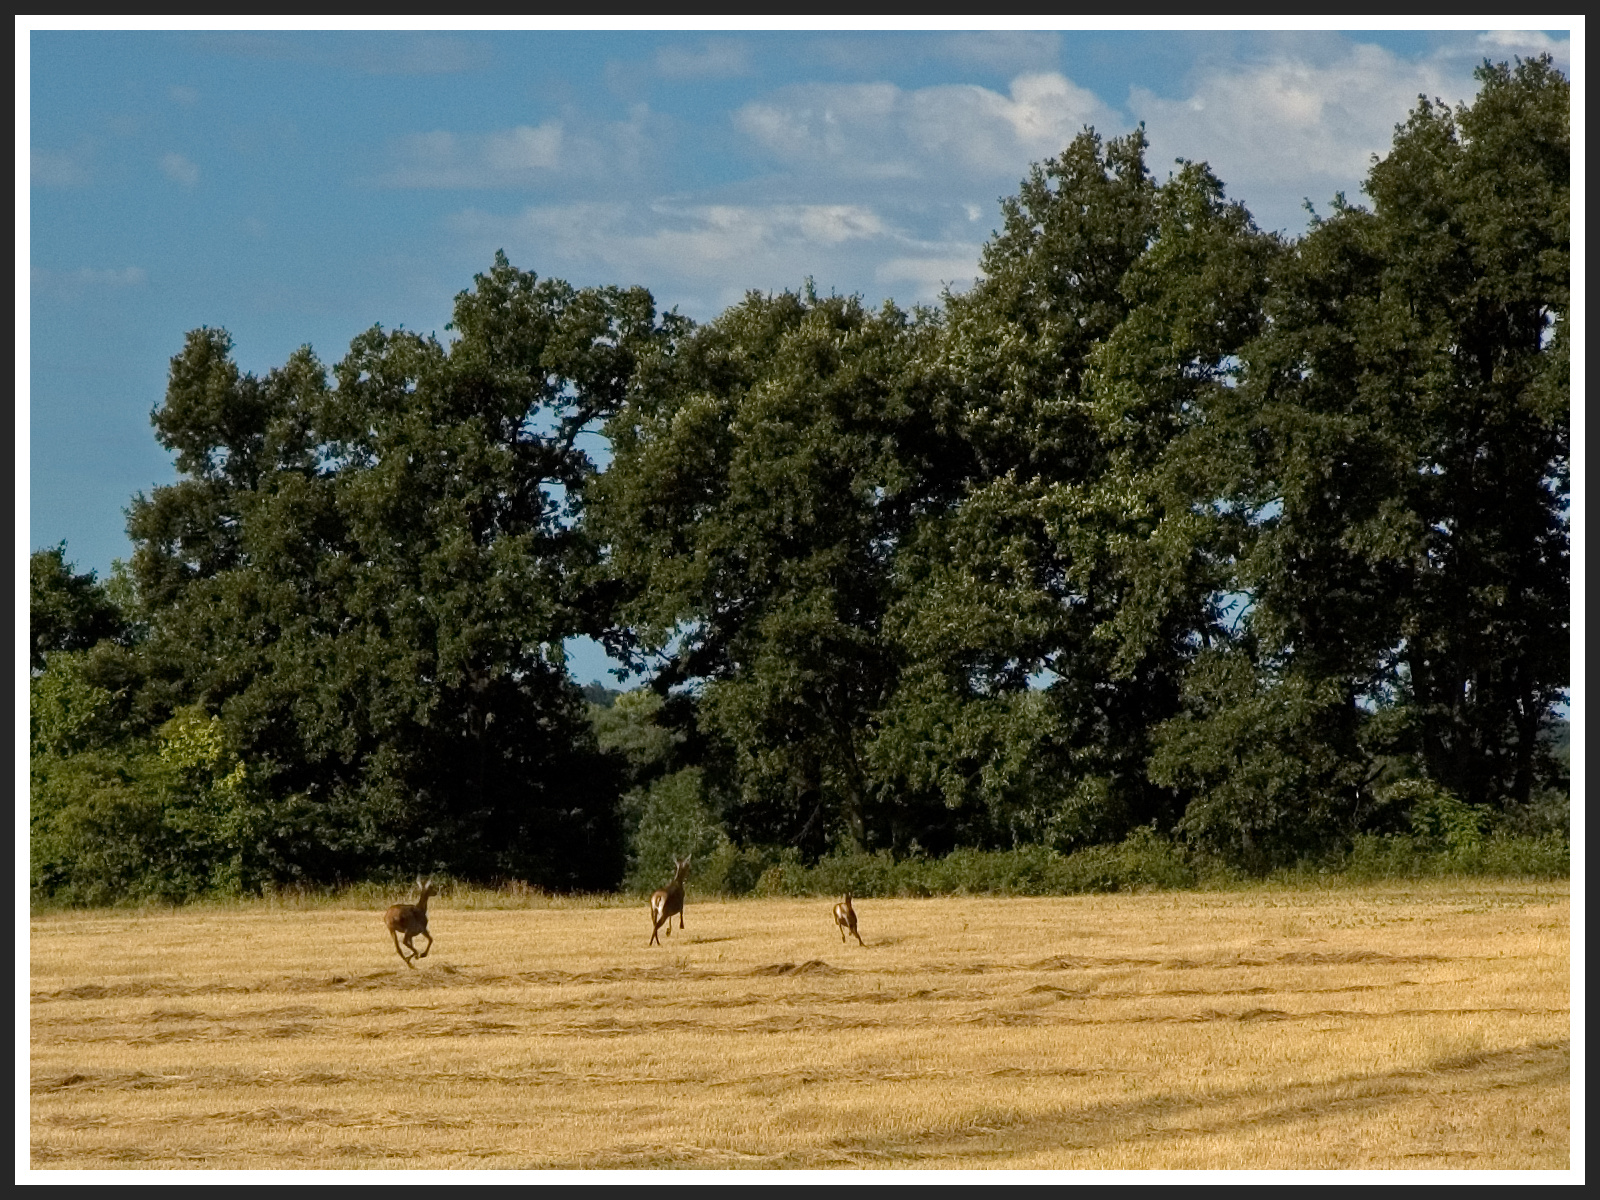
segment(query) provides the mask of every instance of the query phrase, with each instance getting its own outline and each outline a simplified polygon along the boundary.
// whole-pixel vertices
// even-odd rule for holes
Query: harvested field
[[[683,928],[652,948],[646,907],[552,905],[535,899],[453,909],[448,891],[431,903],[434,952],[409,970],[396,956],[378,910],[255,907],[51,914],[31,921],[32,1168],[767,1168],[1566,1169],[1569,1164],[1569,897],[1567,885],[1454,881],[1387,887],[1006,899],[857,900],[864,947],[840,943],[828,899],[696,901],[691,880]]]

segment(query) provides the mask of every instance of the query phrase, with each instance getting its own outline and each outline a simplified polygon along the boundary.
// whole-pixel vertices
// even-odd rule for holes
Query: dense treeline
[[[673,854],[693,850],[728,875],[847,853],[885,862],[1024,847],[1055,854],[1150,837],[1250,871],[1341,852],[1375,834],[1550,825],[1566,786],[1548,731],[1568,678],[1569,87],[1544,59],[1483,68],[1472,106],[1418,105],[1366,182],[1370,209],[1337,200],[1297,241],[1262,232],[1201,163],[1154,178],[1141,131],[1105,142],[1090,131],[1029,173],[982,256],[982,281],[934,309],[865,308],[855,297],[754,293],[705,326],[657,309],[642,289],[576,288],[497,262],[457,299],[449,341],[372,328],[330,372],[307,347],[262,379],[238,372],[224,331],[189,333],[152,420],[181,477],[129,507],[134,554],[103,587],[54,548],[33,554],[33,874],[39,892],[86,900],[426,871],[590,889],[654,880]],[[565,669],[563,638],[595,636],[649,681],[634,692],[580,691]],[[582,448],[596,431],[610,443],[602,470]]]

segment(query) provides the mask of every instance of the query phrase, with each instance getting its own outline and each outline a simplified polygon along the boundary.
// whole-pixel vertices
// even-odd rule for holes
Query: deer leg
[[[683,921],[683,915],[681,909],[679,914],[680,920],[680,929],[684,928]]]
[[[649,944],[653,944],[660,945],[659,936],[659,925],[656,925],[653,929],[651,941]]]
[[[408,967],[414,968],[413,964],[402,949],[399,934],[391,929],[391,933],[397,952]]]
[[[419,935],[428,939],[428,945],[417,957],[426,957],[431,949],[432,939],[430,934],[424,929]]]

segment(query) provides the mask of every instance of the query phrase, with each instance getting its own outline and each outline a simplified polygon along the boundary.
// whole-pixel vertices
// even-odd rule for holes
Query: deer
[[[677,915],[680,923],[678,928],[683,929],[684,881],[688,873],[692,857],[679,860],[674,858],[676,869],[672,881],[665,887],[654,892],[651,897],[650,906],[654,927],[650,944],[660,945],[659,932],[664,925],[669,937],[671,929],[670,923],[672,916]]]
[[[834,920],[840,931],[842,944],[847,941],[846,930],[857,938],[858,944],[865,946],[857,929],[857,917],[852,905],[853,894],[848,891],[844,894],[842,901],[834,906],[833,912]]]
[[[387,909],[384,915],[385,925],[391,933],[397,952],[408,967],[414,968],[414,959],[428,955],[433,940],[427,929],[427,903],[430,896],[436,894],[430,880],[424,882],[420,877],[417,882],[420,894],[417,904],[396,904]],[[428,939],[428,946],[418,953],[412,939],[418,934]],[[405,952],[406,948],[412,952],[409,958]]]

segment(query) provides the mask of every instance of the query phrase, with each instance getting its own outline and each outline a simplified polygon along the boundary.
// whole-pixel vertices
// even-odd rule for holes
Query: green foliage
[[[636,892],[649,893],[672,879],[676,859],[693,858],[692,876],[697,886],[720,891],[733,861],[726,852],[713,863],[715,853],[727,845],[728,838],[705,790],[704,771],[692,766],[659,779],[646,791],[631,791],[622,801],[625,822],[630,828],[626,886]],[[714,872],[708,876],[703,868],[710,866]],[[715,876],[719,869],[724,878]]]
[[[860,843],[884,835],[863,757],[870,723],[894,677],[894,658],[879,628],[888,599],[887,560],[906,528],[927,476],[903,457],[931,445],[931,419],[910,363],[932,331],[892,306],[870,313],[854,299],[785,293],[768,297],[754,295],[644,363],[627,403],[606,428],[616,457],[593,489],[588,526],[606,546],[609,576],[623,598],[618,617],[640,665],[655,666],[657,691],[692,684],[691,712],[674,722],[707,768],[726,758],[734,787],[728,819],[735,832],[823,849],[836,834]]]
[[[647,782],[667,769],[682,738],[681,734],[663,724],[665,705],[661,698],[651,691],[641,689],[616,695],[609,707],[591,707],[591,719],[598,747],[602,753],[619,757],[625,764],[626,777],[634,787]]]
[[[697,858],[693,870],[694,887],[698,893],[739,896],[753,893],[765,873],[780,857],[776,852],[759,848],[740,847],[724,839],[702,860]]]
[[[1265,657],[1287,656],[1307,679],[1330,681],[1347,695],[1410,708],[1416,737],[1408,752],[1425,774],[1472,804],[1524,803],[1545,771],[1537,731],[1568,677],[1566,484],[1569,441],[1566,322],[1569,280],[1569,85],[1547,58],[1479,69],[1480,95],[1457,112],[1422,101],[1367,178],[1372,211],[1341,204],[1294,248],[1266,305],[1272,325],[1244,349],[1238,411],[1237,480],[1227,499],[1259,514],[1243,559],[1240,586],[1255,601],[1248,621]],[[1358,748],[1346,743],[1340,753],[1359,761]]]
[[[1481,68],[1477,99],[1454,111],[1422,100],[1368,174],[1369,210],[1338,200],[1301,240],[1263,233],[1203,163],[1155,179],[1141,131],[1105,142],[1089,129],[1029,172],[982,257],[984,279],[930,312],[802,291],[750,295],[703,328],[656,308],[643,289],[577,288],[496,262],[457,298],[449,340],[371,328],[330,371],[305,347],[263,378],[239,371],[223,330],[189,333],[152,422],[180,477],[131,502],[132,558],[103,586],[68,566],[63,545],[32,554],[30,634],[34,887],[54,897],[180,896],[430,872],[563,889],[658,886],[686,853],[705,892],[1044,893],[1190,884],[1212,871],[1565,871],[1569,750],[1551,715],[1568,685],[1570,430],[1570,85],[1547,57]],[[589,634],[650,679],[640,691],[574,686],[561,646]],[[612,442],[611,465],[598,473],[577,440],[599,430]]]
[[[1427,780],[1401,780],[1385,789],[1384,798],[1405,808],[1414,835],[1422,845],[1431,850],[1443,850],[1460,858],[1477,853],[1490,823],[1490,817],[1486,811],[1463,802],[1446,790]]]
[[[87,650],[104,639],[118,639],[129,631],[124,612],[105,588],[96,581],[95,572],[74,573],[65,558],[66,545],[64,541],[55,547],[34,551],[30,556],[30,667],[35,671],[43,671],[48,657],[53,652]]]
[[[1337,736],[1355,720],[1352,704],[1332,685],[1291,675],[1276,681],[1262,680],[1245,654],[1236,651],[1202,654],[1186,684],[1186,712],[1161,727],[1149,770],[1156,780],[1191,794],[1180,828],[1196,848],[1253,869],[1264,869],[1336,847],[1359,817],[1363,794],[1361,768],[1342,753]]]
[[[1091,847],[1064,856],[1040,844],[1009,851],[957,850],[941,858],[896,859],[886,852],[871,854],[855,852],[825,856],[808,868],[794,855],[779,858],[760,877],[753,890],[760,895],[838,895],[849,889],[859,898],[975,894],[1000,895],[1051,895],[1137,890],[1193,886],[1201,876],[1179,846],[1142,826],[1120,843]]]
[[[173,361],[166,402],[153,417],[184,478],[133,502],[129,527],[137,547],[130,570],[149,615],[148,662],[174,705],[197,704],[223,721],[231,744],[263,773],[263,790],[294,822],[274,832],[287,868],[314,878],[425,870],[522,877],[553,886],[612,886],[622,873],[614,794],[591,737],[584,702],[564,671],[563,638],[600,631],[599,602],[586,591],[592,551],[575,524],[592,466],[575,439],[616,407],[638,349],[660,335],[649,296],[638,290],[578,289],[513,269],[503,257],[455,302],[454,342],[374,329],[358,337],[331,376],[306,348],[262,379],[237,371],[225,332],[196,330]]]
[[[623,693],[606,687],[598,681],[592,681],[581,689],[585,700],[592,705],[601,708],[610,708]]]
[[[1494,836],[1482,841],[1469,854],[1431,848],[1426,841],[1401,835],[1358,834],[1348,855],[1335,866],[1338,877],[1353,883],[1463,875],[1539,879],[1564,879],[1570,875],[1570,845],[1566,838],[1557,834],[1538,837]]]
[[[272,810],[262,805],[247,767],[228,749],[221,721],[196,710],[181,710],[150,739],[108,737],[104,723],[95,719],[111,706],[109,692],[82,684],[83,656],[54,656],[46,673],[34,680],[31,699],[30,844],[31,884],[34,892],[65,903],[100,904],[123,898],[181,900],[210,892],[231,894],[258,889],[266,876],[262,859],[263,819]]]

